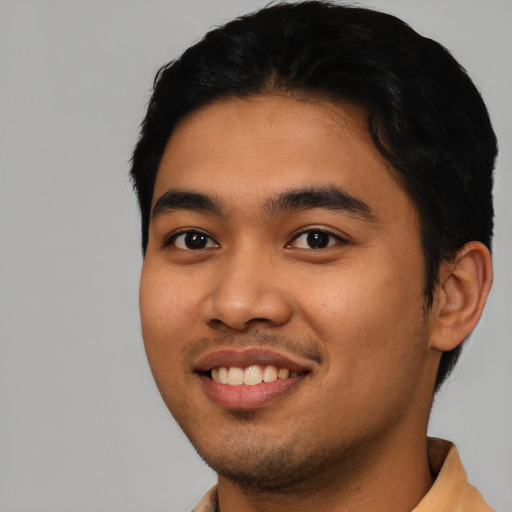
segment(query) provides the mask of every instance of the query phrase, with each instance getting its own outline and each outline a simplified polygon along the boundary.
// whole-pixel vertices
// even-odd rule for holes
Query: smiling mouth
[[[253,364],[244,368],[235,366],[228,367],[222,366],[213,368],[206,373],[214,382],[231,386],[253,386],[265,383],[270,383],[281,380],[293,379],[303,375],[308,372],[303,372],[291,371],[286,368],[282,368],[272,365],[263,365]]]
[[[226,410],[250,410],[270,406],[276,400],[282,399],[290,393],[298,388],[315,369],[315,365],[309,360],[296,356],[291,357],[261,348],[251,348],[243,350],[223,349],[208,354],[196,361],[195,366],[195,372],[199,377],[206,395],[218,406]]]

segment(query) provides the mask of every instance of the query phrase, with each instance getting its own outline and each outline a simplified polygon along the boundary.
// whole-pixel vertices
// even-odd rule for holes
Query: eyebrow
[[[367,204],[343,189],[335,186],[317,187],[309,187],[289,190],[267,200],[264,205],[264,211],[268,217],[275,217],[286,212],[293,211],[315,209],[323,209],[344,212],[369,222],[375,222],[376,218]],[[223,208],[222,201],[215,196],[186,190],[171,189],[158,198],[152,210],[152,219],[168,212],[180,210],[190,210],[211,213],[218,216],[223,216]]]
[[[366,203],[339,187],[334,186],[320,187],[310,187],[298,189],[293,189],[268,200],[265,205],[265,210],[269,216],[276,216],[285,212],[295,210],[324,209],[343,212],[350,214],[363,220],[369,222],[375,222],[376,218],[371,209]]]
[[[164,213],[180,210],[190,210],[206,212],[221,216],[222,214],[222,206],[220,201],[216,198],[212,196],[200,193],[181,190],[171,189],[158,198],[152,210],[152,219]]]

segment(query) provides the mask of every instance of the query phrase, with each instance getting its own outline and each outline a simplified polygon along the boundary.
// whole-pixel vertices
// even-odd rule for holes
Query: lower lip
[[[245,410],[261,408],[292,391],[303,379],[306,375],[286,379],[278,380],[268,383],[263,383],[251,386],[247,385],[231,385],[221,384],[214,381],[206,375],[199,376],[206,391],[210,397],[216,404],[225,409],[236,410]]]

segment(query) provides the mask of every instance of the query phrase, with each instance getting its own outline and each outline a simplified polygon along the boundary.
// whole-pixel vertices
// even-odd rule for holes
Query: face
[[[147,251],[141,279],[140,302],[143,335],[149,362],[163,399],[197,450],[221,476],[260,489],[279,488],[302,482],[331,468],[345,468],[354,455],[424,434],[437,364],[429,347],[429,321],[424,312],[424,263],[415,208],[368,137],[363,113],[350,105],[269,96],[219,101],[185,117],[171,136],[157,173]]]

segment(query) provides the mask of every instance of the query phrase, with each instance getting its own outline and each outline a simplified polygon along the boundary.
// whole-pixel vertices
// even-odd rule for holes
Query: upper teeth
[[[278,379],[285,379],[299,376],[298,372],[291,372],[285,368],[279,369],[272,365],[263,366],[255,365],[251,365],[244,369],[239,367],[220,367],[211,369],[211,376],[214,381],[218,383],[232,385],[255,385],[264,382],[272,382]]]

